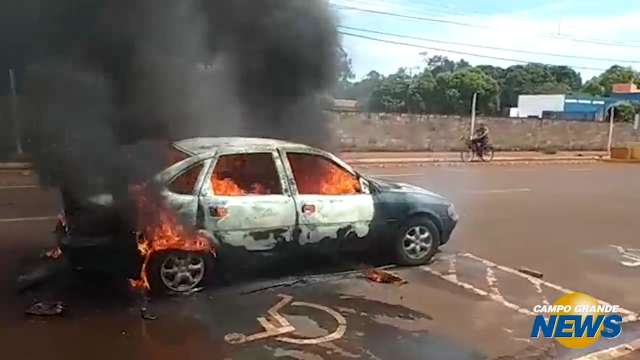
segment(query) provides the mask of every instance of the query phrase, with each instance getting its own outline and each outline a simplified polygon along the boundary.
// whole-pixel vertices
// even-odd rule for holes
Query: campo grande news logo
[[[531,338],[553,338],[563,346],[573,349],[582,349],[594,345],[600,338],[609,339],[618,337],[622,332],[622,316],[617,313],[619,309],[619,305],[600,304],[594,297],[581,293],[569,293],[557,299],[553,305],[535,305],[533,310],[536,315],[532,327]]]

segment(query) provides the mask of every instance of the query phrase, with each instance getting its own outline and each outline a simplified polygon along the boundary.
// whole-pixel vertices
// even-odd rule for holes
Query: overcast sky
[[[340,29],[357,34],[429,47],[503,58],[572,66],[587,80],[616,63],[640,70],[640,0],[468,0],[329,0],[338,14],[340,25],[442,41],[577,56],[632,61],[628,63],[617,61],[555,57],[546,55],[530,54],[441,43]],[[507,67],[517,62],[463,55],[385,43],[347,36],[343,36],[343,45],[353,60],[354,71],[359,79],[373,69],[385,74],[393,73],[400,67],[421,67],[423,63],[420,53],[425,51],[430,55],[445,55],[452,59],[464,59],[475,65],[489,64]],[[421,20],[415,20],[342,8],[341,6],[470,24],[468,26]],[[615,46],[596,43],[617,44]]]

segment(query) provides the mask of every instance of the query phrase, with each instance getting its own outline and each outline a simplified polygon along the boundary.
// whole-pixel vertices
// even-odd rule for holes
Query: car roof
[[[281,140],[264,138],[240,137],[201,137],[186,139],[174,142],[175,147],[190,154],[195,155],[211,152],[215,151],[220,148],[242,148],[249,149],[253,148],[266,149],[289,148],[301,148],[314,149],[309,146]]]

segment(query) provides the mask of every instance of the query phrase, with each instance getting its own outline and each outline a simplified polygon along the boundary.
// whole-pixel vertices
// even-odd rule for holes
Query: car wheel
[[[150,260],[147,272],[148,279],[151,290],[156,293],[182,293],[189,292],[205,284],[208,280],[213,269],[213,261],[212,256],[204,252],[195,252],[175,250],[156,253]]]
[[[402,229],[396,241],[395,248],[396,256],[398,264],[412,266],[426,264],[435,254],[440,244],[439,233],[438,229],[430,219],[423,217],[418,217],[410,220]]]

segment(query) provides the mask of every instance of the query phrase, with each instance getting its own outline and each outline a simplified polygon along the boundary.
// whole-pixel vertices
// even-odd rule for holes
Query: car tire
[[[428,217],[413,217],[402,228],[396,239],[394,246],[396,260],[399,265],[411,266],[422,265],[428,262],[436,253],[440,244],[440,233],[436,225]]]
[[[177,294],[190,292],[208,283],[213,272],[214,264],[213,256],[205,252],[199,252],[175,250],[169,250],[156,253],[152,256],[147,267],[147,276],[152,293],[160,294]]]

